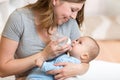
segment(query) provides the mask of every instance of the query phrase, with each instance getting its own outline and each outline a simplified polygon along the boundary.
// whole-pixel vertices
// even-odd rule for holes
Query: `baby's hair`
[[[89,48],[86,49],[88,49],[88,53],[90,57],[89,60],[90,61],[94,59],[98,56],[100,49],[100,48],[96,40],[89,36],[85,36],[88,37],[92,42],[92,44],[89,44]]]

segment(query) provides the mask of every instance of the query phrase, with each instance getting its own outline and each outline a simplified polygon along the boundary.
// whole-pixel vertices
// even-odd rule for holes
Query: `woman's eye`
[[[73,12],[75,12],[75,10],[73,9],[70,10]]]
[[[78,12],[79,10],[80,9],[72,8],[71,7],[71,11],[74,12]]]

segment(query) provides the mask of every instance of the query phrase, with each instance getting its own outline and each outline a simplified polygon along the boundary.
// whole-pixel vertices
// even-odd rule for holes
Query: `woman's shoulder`
[[[13,11],[13,13],[19,13],[23,14],[27,13],[31,13],[31,9],[24,7],[20,8],[18,8]]]
[[[71,19],[67,22],[69,23],[73,22],[71,23],[76,23],[76,20],[75,19]]]
[[[69,31],[70,29],[70,32],[72,28],[73,30],[73,26],[76,27],[78,27],[77,21],[75,19],[71,19],[65,23],[62,25],[61,24],[61,28],[66,30]]]
[[[63,24],[67,25],[73,25],[77,23],[75,19],[71,19],[67,22]]]
[[[29,18],[33,18],[32,12],[31,9],[23,7],[24,8],[18,8],[13,11],[11,15],[15,16],[19,16],[23,18],[27,18],[25,17]]]

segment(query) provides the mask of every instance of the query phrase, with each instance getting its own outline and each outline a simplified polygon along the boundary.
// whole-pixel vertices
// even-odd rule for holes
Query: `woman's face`
[[[58,25],[60,25],[68,21],[70,18],[75,19],[79,10],[81,10],[81,9],[83,5],[83,3],[74,3],[63,1],[57,0],[53,0],[54,9],[55,19]]]

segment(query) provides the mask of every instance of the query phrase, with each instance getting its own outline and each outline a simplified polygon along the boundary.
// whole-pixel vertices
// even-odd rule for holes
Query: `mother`
[[[37,67],[35,61],[40,58],[41,62],[45,60],[51,59],[61,54],[69,49],[69,48],[68,44],[63,47],[56,47],[56,45],[60,42],[64,40],[60,39],[57,41],[51,41],[50,39],[50,35],[51,35],[55,32],[57,32],[64,35],[68,37],[72,40],[74,40],[80,37],[80,33],[78,25],[79,23],[80,27],[82,23],[84,18],[84,4],[85,0],[38,0],[36,3],[28,5],[26,7],[15,10],[10,16],[3,31],[0,44],[0,75],[1,77],[5,77],[11,75],[16,75],[16,78],[19,79],[24,77],[33,69],[31,68]],[[59,70],[54,70],[47,73],[52,74],[57,74],[54,79],[65,79],[69,77],[74,76],[78,74],[82,74],[86,72],[88,68],[89,65],[86,63],[79,64],[67,63],[59,63],[56,65],[61,65],[65,67]]]

